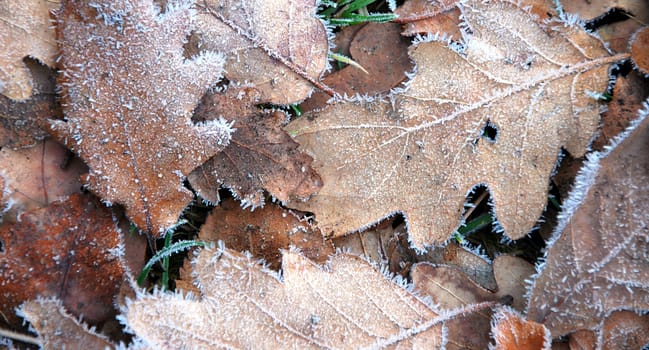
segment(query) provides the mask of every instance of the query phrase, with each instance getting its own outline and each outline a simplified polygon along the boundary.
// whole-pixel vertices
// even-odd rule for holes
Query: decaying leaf
[[[226,199],[216,208],[209,215],[199,234],[199,239],[211,242],[223,241],[226,247],[238,251],[248,251],[256,258],[263,259],[272,269],[279,270],[282,258],[281,250],[288,250],[290,245],[297,248],[305,257],[317,263],[325,263],[334,252],[333,247],[329,241],[325,241],[318,229],[312,227],[308,222],[301,222],[295,214],[274,204],[269,204],[252,212],[240,208],[238,204],[232,199]]]
[[[76,316],[83,315],[85,321],[92,323],[101,322],[114,315],[113,300],[123,282],[124,269],[118,256],[120,243],[120,237],[110,211],[104,208],[96,199],[74,193],[67,200],[51,203],[47,208],[40,208],[22,214],[20,222],[0,225],[0,238],[3,248],[0,252],[0,285],[2,289],[0,296],[0,311],[9,323],[18,326],[22,323],[14,313],[14,309],[25,301],[43,297],[55,297],[61,300],[66,309]]]
[[[171,4],[161,15],[151,1],[143,0],[129,2],[104,0],[87,4],[81,1],[63,1],[62,8],[57,14],[58,22],[57,31],[62,53],[60,59],[62,72],[60,80],[66,121],[53,121],[52,130],[89,165],[91,171],[85,179],[90,189],[107,202],[123,204],[131,221],[150,234],[163,233],[176,222],[182,210],[191,198],[191,193],[182,186],[184,176],[228,144],[231,126],[223,120],[209,121],[195,126],[190,120],[191,112],[204,92],[220,75],[223,59],[217,54],[206,52],[188,60],[183,57],[183,41],[192,27],[193,13],[187,0]]]
[[[492,335],[495,341],[494,350],[550,350],[552,341],[548,329],[542,324],[525,320],[525,317],[515,310],[505,307],[499,307],[495,312],[493,316]]]
[[[265,270],[252,258],[229,250],[217,250],[206,249],[201,251],[194,263],[196,282],[202,293],[200,301],[171,294],[142,295],[128,304],[123,320],[137,336],[156,348],[215,348],[219,347],[268,349],[289,348],[311,349],[316,348],[382,348],[391,345],[407,348],[435,349],[443,346],[443,323],[452,313],[440,316],[429,307],[400,286],[390,281],[363,260],[352,255],[340,254],[333,257],[327,268],[318,267],[294,251],[284,253],[282,277]]]
[[[528,319],[545,324],[555,337],[581,329],[595,329],[603,318],[618,309],[641,311],[649,310],[649,230],[645,222],[649,214],[649,180],[648,176],[649,160],[646,149],[649,138],[649,105],[645,104],[639,117],[626,132],[616,138],[605,151],[592,153],[575,181],[575,188],[564,204],[564,208],[553,237],[548,245],[546,262],[539,266],[538,273],[531,288],[527,313]]]
[[[221,185],[230,189],[236,199],[241,199],[241,206],[256,208],[264,205],[264,189],[277,199],[283,202],[292,197],[306,198],[322,186],[321,179],[311,167],[312,158],[298,149],[298,145],[281,127],[288,118],[282,111],[262,111],[256,106],[261,100],[259,93],[254,88],[236,88],[232,87],[223,93],[215,93],[206,95],[195,112],[194,118],[199,121],[216,120],[222,116],[229,120],[233,120],[236,131],[227,147],[204,164],[193,171],[188,177],[193,188],[204,198],[214,203],[218,202],[218,191]]]
[[[46,299],[40,298],[35,300],[27,301],[21,305],[18,314],[26,320],[30,322],[31,326],[37,333],[43,349],[111,349],[116,347],[108,338],[103,335],[96,333],[94,329],[89,327],[69,314],[65,310],[60,300],[56,299]]]
[[[600,104],[593,96],[605,91],[608,84],[608,68],[614,62],[628,58],[628,54],[610,56],[600,41],[569,23],[539,24],[532,15],[512,2],[504,1],[467,1],[459,4],[467,29],[463,44],[449,43],[431,38],[419,43],[409,52],[417,65],[417,72],[405,92],[392,96],[391,102],[377,101],[341,102],[321,112],[310,114],[289,124],[286,128],[314,159],[314,168],[323,177],[324,187],[307,202],[291,201],[288,206],[315,213],[319,225],[325,234],[336,236],[363,229],[387,216],[401,211],[407,219],[411,243],[418,247],[445,241],[458,225],[466,195],[477,185],[486,183],[492,196],[498,221],[508,236],[514,240],[526,235],[540,216],[547,200],[549,177],[562,147],[576,157],[583,154],[598,125]]]
[[[69,195],[80,191],[81,185],[78,180],[79,176],[87,171],[87,167],[77,158],[72,158],[66,148],[51,140],[46,140],[30,148],[15,150],[3,147],[0,151],[0,178],[4,178],[3,199],[0,205],[0,222],[14,222],[23,212],[38,208],[42,208],[55,201],[63,199]]]
[[[49,66],[54,66],[57,49],[54,30],[50,22],[50,11],[58,8],[58,1],[36,0],[21,1],[7,0],[1,0],[0,5],[0,62],[0,93],[12,99],[21,100],[29,98],[32,92],[32,79],[29,70],[22,60],[26,57],[30,56]]]
[[[225,74],[229,80],[242,83],[247,82],[252,83],[262,94],[263,101],[278,104],[290,104],[304,99],[309,95],[326,66],[328,47],[327,34],[323,23],[315,15],[317,7],[315,0],[253,0],[249,1],[227,0],[208,0],[197,18],[200,37],[197,46],[203,48],[222,52],[226,55]]]
[[[630,42],[630,46],[631,56],[635,66],[638,70],[646,76],[649,76],[649,27],[643,27],[636,32],[632,37]]]
[[[451,309],[486,301],[499,301],[511,299],[513,308],[520,311],[525,308],[525,280],[533,274],[534,270],[532,265],[517,257],[503,255],[496,258],[493,263],[493,272],[498,287],[495,292],[491,292],[469,279],[467,275],[455,268],[443,266],[434,266],[428,263],[416,264],[411,271],[411,276],[417,292],[421,295],[430,297],[434,303],[443,309]],[[489,343],[487,335],[490,329],[491,311],[486,310],[463,316],[447,322],[449,342],[446,349],[485,349]]]
[[[595,332],[591,331],[583,330],[578,331],[570,335],[570,343],[571,349],[585,350],[592,349],[622,350],[627,349],[642,349],[649,345],[649,315],[639,315],[630,311],[615,311],[604,320]],[[599,337],[597,333],[600,333]]]

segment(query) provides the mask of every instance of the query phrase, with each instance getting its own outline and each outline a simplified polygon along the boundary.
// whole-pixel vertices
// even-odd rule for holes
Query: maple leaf
[[[158,13],[152,2],[144,0],[115,2],[106,0],[86,4],[82,2],[64,1],[57,15],[58,21],[57,31],[62,53],[60,59],[62,70],[60,80],[66,121],[53,121],[52,130],[89,165],[90,171],[84,182],[106,202],[123,204],[131,221],[150,234],[163,233],[176,222],[182,210],[191,198],[191,193],[182,186],[182,181],[188,173],[228,144],[231,127],[222,120],[211,121],[196,125],[191,122],[191,112],[204,92],[219,77],[223,61],[220,56],[211,52],[205,52],[189,60],[184,58],[182,45],[192,25],[193,14],[187,1],[172,2],[164,14]]]
[[[263,101],[278,104],[290,104],[307,98],[315,86],[333,93],[330,89],[318,83],[319,77],[326,67],[328,48],[327,34],[323,22],[315,16],[317,6],[315,0],[252,0],[248,1],[228,0],[207,0],[204,7],[197,17],[199,38],[197,46],[205,49],[218,50],[226,55],[225,69],[227,78],[232,81],[243,83],[248,82],[252,84],[261,92]]]
[[[30,323],[33,330],[37,332],[41,348],[46,349],[109,349],[117,347],[106,336],[99,334],[94,330],[68,313],[64,308],[61,301],[55,298],[49,299],[39,298],[39,299],[27,301],[21,305],[18,310],[18,314]]]
[[[155,348],[210,348],[221,347],[246,348],[381,348],[393,345],[409,348],[443,348],[443,322],[463,311],[456,311],[439,315],[406,290],[387,279],[362,259],[352,255],[340,254],[333,257],[328,267],[323,269],[293,251],[284,253],[282,277],[265,270],[251,257],[228,250],[213,251],[205,248],[193,262],[196,282],[202,293],[200,300],[170,294],[142,295],[128,303],[122,320],[136,335]]]
[[[57,49],[54,30],[49,21],[50,11],[56,8],[58,3],[54,1],[33,0],[25,1],[1,0],[0,5],[0,50],[0,93],[12,99],[21,100],[29,98],[32,92],[32,78],[29,70],[23,61],[24,57],[29,56],[35,58],[49,66],[54,66]]]
[[[609,64],[628,58],[628,54],[610,56],[600,41],[578,27],[565,23],[541,23],[519,6],[507,1],[466,1],[459,5],[467,28],[463,44],[430,39],[418,43],[409,53],[417,65],[416,74],[403,93],[390,96],[391,101],[363,101],[339,103],[321,112],[308,115],[289,124],[286,128],[314,159],[314,167],[323,179],[324,187],[307,202],[291,201],[288,206],[314,213],[324,234],[337,236],[362,229],[400,211],[406,218],[412,243],[421,249],[427,244],[443,242],[458,225],[466,195],[477,185],[486,184],[491,194],[499,224],[510,238],[517,239],[527,234],[540,216],[547,200],[548,180],[562,147],[575,156],[582,155],[597,128],[600,104],[592,95],[607,89]]]
[[[236,199],[240,199],[243,207],[257,208],[264,205],[264,189],[277,199],[285,203],[290,197],[306,198],[322,186],[321,179],[311,167],[312,158],[297,149],[299,145],[280,127],[288,118],[282,111],[264,111],[255,106],[261,102],[261,97],[257,89],[241,87],[230,87],[223,93],[215,93],[206,95],[195,111],[194,119],[199,121],[212,120],[222,116],[232,120],[237,131],[233,134],[229,145],[221,152],[193,171],[188,177],[192,186],[201,197],[216,204],[219,199],[218,192],[220,185],[228,187]]]
[[[527,312],[528,319],[545,324],[555,337],[581,329],[595,329],[603,318],[616,309],[627,309],[639,311],[649,310],[649,266],[647,257],[649,237],[646,219],[649,215],[649,205],[646,200],[649,195],[647,172],[649,168],[649,159],[646,155],[646,146],[649,139],[649,106],[646,101],[639,118],[634,121],[627,131],[615,138],[610,146],[603,151],[591,153],[575,182],[575,188],[566,201],[554,234],[549,243],[545,263],[541,264],[530,288]]]
[[[112,213],[95,200],[87,195],[74,194],[65,200],[52,203],[45,208],[39,208],[22,214],[20,222],[5,223],[0,228],[0,239],[3,248],[0,254],[0,283],[2,290],[0,297],[0,311],[9,323],[19,326],[21,321],[14,315],[14,309],[25,301],[34,299],[38,296],[45,297],[56,297],[62,300],[67,309],[75,315],[83,315],[88,322],[95,323],[101,322],[114,315],[113,299],[118,293],[123,281],[124,269],[121,261],[116,254],[119,250],[121,242],[119,232],[113,220]]]

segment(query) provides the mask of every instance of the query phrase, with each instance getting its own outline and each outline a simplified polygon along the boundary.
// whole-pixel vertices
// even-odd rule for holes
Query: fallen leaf
[[[571,349],[605,349],[609,350],[644,349],[649,342],[649,315],[639,315],[630,311],[615,311],[605,319],[595,332],[591,331],[583,330],[578,331],[570,335],[570,341]]]
[[[354,61],[367,70],[367,73],[356,67],[350,65],[323,78],[322,82],[340,94],[355,95],[353,94],[372,95],[385,93],[401,84],[407,77],[407,73],[413,71],[413,64],[406,53],[411,41],[400,36],[400,25],[393,23],[368,23],[356,32],[353,40],[350,45],[351,57]],[[322,108],[331,97],[324,92],[317,92],[300,105],[304,112]]]
[[[495,292],[490,292],[470,279],[466,274],[453,267],[437,266],[427,263],[416,264],[411,271],[411,277],[416,290],[420,295],[430,297],[434,303],[442,309],[451,309],[486,301],[500,301],[513,298],[512,306],[518,310],[523,310],[525,306],[525,280],[533,274],[534,270],[532,265],[517,257],[503,255],[497,257],[493,263],[493,273],[498,287]],[[449,343],[446,349],[486,349],[489,343],[487,335],[490,329],[491,311],[486,310],[457,318],[447,322]]]
[[[399,16],[398,21],[404,23],[402,35],[408,36],[412,36],[429,33],[433,34],[438,33],[443,33],[450,38],[457,39],[461,38],[460,25],[460,12],[456,5],[456,0],[431,1],[427,0],[408,0],[401,6],[394,11]]]
[[[58,1],[36,0],[21,1],[7,0],[0,0],[0,7],[0,52],[0,93],[9,98],[16,100],[28,99],[32,93],[32,80],[30,72],[23,60],[27,56],[35,58],[49,66],[54,66],[57,50],[54,30],[50,22],[50,11],[58,7]]]
[[[493,199],[497,220],[509,238],[516,239],[525,236],[540,217],[547,200],[548,181],[562,147],[575,156],[582,155],[597,129],[601,104],[591,95],[605,91],[608,84],[608,68],[613,63],[628,58],[628,54],[610,56],[600,41],[579,28],[563,23],[552,26],[537,23],[533,15],[507,1],[466,1],[459,7],[473,35],[466,33],[463,45],[438,41],[433,38],[420,42],[409,52],[417,65],[417,73],[404,93],[392,95],[390,102],[374,101],[341,102],[321,112],[306,115],[285,127],[314,159],[314,167],[323,179],[324,187],[307,202],[291,201],[288,206],[313,213],[325,235],[338,236],[363,229],[380,220],[399,212],[404,213],[413,245],[421,249],[428,244],[444,242],[458,225],[467,194],[477,185],[486,184]]]
[[[643,27],[634,33],[630,41],[630,47],[631,57],[635,66],[640,72],[646,76],[649,76],[649,27]]]
[[[261,92],[263,101],[278,104],[289,104],[297,102],[309,96],[326,66],[328,49],[327,33],[321,20],[315,16],[317,6],[315,0],[252,0],[248,1],[228,0],[208,0],[197,18],[199,38],[197,46],[205,49],[224,52],[226,59],[224,67],[225,75],[230,81],[251,83]]]
[[[235,132],[228,146],[201,166],[195,169],[188,177],[191,184],[201,197],[213,203],[218,203],[218,191],[221,185],[229,188],[235,197],[240,200],[243,207],[259,208],[264,204],[264,189],[280,201],[285,202],[291,197],[306,198],[322,186],[321,180],[317,173],[311,168],[312,158],[297,149],[299,145],[281,128],[288,118],[282,111],[264,111],[255,106],[262,100],[257,90],[250,88],[230,88],[223,93],[215,93],[206,95],[196,110],[194,118],[199,121],[215,120],[222,116],[234,121]]]
[[[46,349],[111,349],[117,347],[107,337],[98,333],[94,330],[68,313],[64,308],[61,301],[57,299],[46,299],[40,298],[35,300],[25,301],[18,310],[18,314],[26,320],[30,322],[31,326],[36,332],[41,343],[41,348]]]
[[[613,140],[612,144],[603,151],[592,153],[575,181],[574,190],[564,203],[564,207],[554,234],[549,243],[545,263],[540,265],[529,292],[528,319],[545,324],[555,337],[567,334],[580,329],[595,329],[603,318],[615,310],[622,309],[641,311],[649,310],[649,245],[649,231],[646,225],[646,219],[649,215],[649,205],[645,199],[649,196],[647,173],[649,162],[646,151],[646,146],[649,139],[649,105],[645,103],[640,115],[624,133]]]
[[[193,196],[182,185],[185,175],[226,146],[231,132],[230,125],[223,120],[209,121],[195,126],[190,120],[191,112],[206,89],[217,80],[221,71],[223,57],[211,52],[204,52],[191,59],[183,57],[183,45],[186,35],[192,27],[193,13],[187,1],[168,7],[164,14],[158,13],[153,3],[145,0],[131,2],[103,0],[89,4],[64,0],[58,16],[57,34],[61,49],[60,63],[62,72],[60,82],[66,121],[52,121],[52,131],[88,164],[90,171],[83,181],[106,202],[123,204],[131,221],[150,234],[161,234],[176,222],[182,210]]]
[[[77,158],[73,158],[66,148],[51,140],[46,140],[30,148],[15,150],[5,147],[0,150],[0,178],[4,179],[2,209],[0,213],[0,222],[14,222],[21,216],[23,212],[38,208],[43,208],[55,201],[63,199],[73,193],[77,193],[82,189],[78,179],[80,175],[87,171],[87,167]]]
[[[158,348],[209,348],[222,347],[270,349],[285,348],[382,348],[390,345],[411,348],[423,348],[430,349],[443,347],[443,322],[458,313],[448,313],[441,316],[406,290],[389,280],[360,258],[345,254],[339,254],[333,257],[327,268],[317,266],[294,251],[286,252],[283,257],[283,272],[281,277],[262,268],[254,258],[227,250],[201,250],[194,263],[194,275],[202,293],[200,300],[169,294],[142,295],[128,304],[123,317],[124,323],[149,345]]]
[[[500,307],[494,312],[493,319],[492,332],[495,342],[494,350],[550,350],[552,343],[550,334],[546,327],[542,324],[526,320],[525,317],[515,310],[505,307]]]
[[[330,242],[324,240],[319,230],[312,227],[309,223],[301,221],[295,214],[272,203],[252,212],[241,209],[233,199],[226,199],[210,213],[199,234],[199,239],[210,242],[223,241],[226,247],[239,251],[248,251],[255,257],[264,260],[273,270],[279,270],[282,257],[281,251],[288,250],[290,245],[296,248],[308,259],[321,264],[325,263],[334,252],[333,248]]]
[[[40,208],[22,214],[20,222],[3,224],[0,228],[0,239],[3,248],[0,252],[0,284],[2,291],[0,298],[0,311],[11,325],[19,326],[22,322],[14,313],[14,309],[25,301],[43,297],[55,297],[61,299],[65,308],[78,317],[82,315],[87,322],[94,324],[102,322],[115,315],[113,299],[118,292],[123,281],[124,271],[121,260],[117,256],[120,250],[120,237],[110,211],[104,208],[98,201],[87,195],[73,194],[66,200],[52,203],[45,208]]]

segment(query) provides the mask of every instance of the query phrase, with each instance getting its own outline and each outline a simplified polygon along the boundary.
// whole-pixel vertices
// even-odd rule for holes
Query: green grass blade
[[[151,268],[158,262],[163,259],[179,252],[189,249],[193,247],[206,247],[209,243],[202,241],[188,240],[184,240],[173,243],[157,252],[147,263],[142,270],[137,279],[138,285],[142,286],[149,273]]]
[[[359,24],[363,23],[370,22],[382,23],[391,21],[397,18],[397,14],[371,14],[367,16],[359,15],[353,15],[349,17],[339,18],[333,18],[329,19],[329,24],[339,26],[345,26]]]

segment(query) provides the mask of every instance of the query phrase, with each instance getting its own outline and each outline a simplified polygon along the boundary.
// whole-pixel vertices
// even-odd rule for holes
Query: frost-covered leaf
[[[575,188],[566,202],[554,235],[550,241],[545,264],[539,265],[539,271],[531,287],[527,313],[528,319],[545,324],[555,337],[581,329],[595,329],[603,318],[618,309],[649,311],[649,230],[646,221],[649,216],[649,159],[646,150],[649,139],[649,106],[645,103],[644,108],[629,130],[616,138],[605,151],[592,153],[576,180]]]
[[[220,75],[223,59],[212,52],[203,53],[191,59],[183,58],[183,43],[192,26],[193,12],[189,9],[190,3],[184,0],[171,2],[165,13],[159,14],[152,1],[104,1],[88,4],[82,1],[63,1],[62,8],[57,14],[58,22],[57,31],[62,53],[60,58],[61,70],[60,82],[66,120],[53,122],[52,130],[89,165],[90,171],[84,181],[89,184],[89,188],[107,202],[123,204],[130,219],[149,234],[164,233],[166,229],[176,222],[180,213],[191,198],[191,193],[182,186],[184,176],[222,149],[228,142],[231,129],[223,119],[195,125],[191,122],[191,112],[205,91]]]
[[[20,320],[15,316],[14,309],[25,301],[43,297],[54,297],[61,299],[67,310],[76,316],[82,315],[87,322],[94,323],[101,322],[114,315],[113,299],[118,293],[123,281],[124,269],[117,255],[120,251],[120,238],[110,210],[105,209],[93,196],[74,194],[66,200],[54,202],[45,208],[40,208],[22,214],[20,222],[3,224],[0,228],[0,238],[3,248],[0,252],[0,285],[2,289],[0,296],[0,311],[9,323],[20,326]]]
[[[311,94],[314,84],[319,78],[326,66],[328,48],[327,33],[323,24],[315,15],[317,7],[315,0],[207,0],[198,17],[199,47],[222,52],[226,55],[225,75],[230,81],[251,83],[261,91],[263,101],[278,104],[289,104],[302,100]]]
[[[0,150],[0,176],[4,181],[2,201],[0,199],[0,222],[16,221],[23,212],[38,208],[42,208],[55,201],[63,199],[69,195],[81,191],[81,185],[78,180],[79,176],[87,171],[87,167],[77,158],[73,158],[67,149],[61,145],[51,140],[46,140],[30,148],[15,150],[5,147]]]
[[[604,320],[595,332],[591,331],[583,330],[578,331],[570,335],[570,343],[571,349],[602,349],[613,350],[636,349],[644,349],[649,343],[649,315],[639,315],[630,311],[615,311]]]
[[[508,236],[514,240],[526,235],[540,216],[547,202],[548,180],[562,147],[576,157],[583,154],[598,125],[600,103],[592,96],[604,92],[608,84],[608,70],[611,63],[628,58],[628,54],[610,56],[600,41],[575,26],[566,23],[540,24],[535,17],[513,3],[504,1],[467,1],[460,4],[466,28],[463,45],[433,39],[419,43],[409,52],[417,65],[417,72],[406,91],[391,97],[391,101],[340,103],[321,112],[308,115],[285,127],[314,159],[314,168],[323,177],[324,187],[307,202],[292,201],[289,206],[314,213],[325,235],[337,236],[361,229],[387,216],[402,211],[408,224],[411,242],[418,247],[445,241],[458,225],[466,195],[477,185],[486,183],[492,196],[498,221]]]
[[[37,334],[43,349],[111,349],[116,347],[108,338],[103,335],[96,333],[94,329],[90,328],[73,316],[67,313],[59,299],[46,299],[41,298],[28,301],[22,304],[18,312],[25,320],[29,321],[32,328]]]
[[[631,56],[634,64],[637,69],[646,76],[649,76],[649,27],[643,27],[636,32],[632,37],[630,42],[630,46]]]
[[[291,348],[309,349],[324,348],[383,348],[391,344],[406,348],[436,349],[443,346],[443,324],[452,314],[441,316],[406,290],[389,280],[360,258],[345,254],[339,254],[333,257],[328,267],[320,267],[293,251],[284,253],[282,277],[265,270],[253,258],[228,250],[217,250],[206,249],[201,251],[194,263],[196,282],[202,293],[200,300],[169,294],[141,295],[126,306],[124,321],[136,335],[157,348],[216,348],[220,347],[268,349]]]
[[[505,307],[500,307],[495,312],[493,316],[493,324],[491,330],[492,335],[495,341],[495,346],[489,349],[500,350],[551,350],[551,342],[550,333],[544,325],[531,321],[526,320],[525,317],[515,310]]]
[[[493,263],[493,271],[497,286],[497,290],[493,292],[487,290],[482,286],[475,283],[464,273],[455,268],[443,266],[435,266],[428,263],[421,263],[414,266],[411,275],[416,291],[422,295],[430,297],[434,303],[443,309],[451,309],[486,301],[500,301],[513,298],[512,305],[517,310],[522,311],[525,305],[525,280],[534,273],[533,266],[522,259],[516,257],[503,255],[496,258]],[[448,336],[449,342],[447,349],[485,349],[489,342],[487,335],[490,329],[491,311],[485,310],[480,312],[463,316],[448,322]]]
[[[58,7],[58,1],[38,0],[27,0],[23,1],[7,0],[0,0],[0,93],[12,99],[21,100],[29,98],[32,93],[32,79],[30,71],[23,61],[26,56],[32,57],[49,66],[54,66],[57,50],[54,29],[50,22],[50,11]]]
[[[404,24],[402,34],[408,36],[414,36],[418,34],[435,33],[444,33],[450,37],[457,39],[461,37],[460,29],[458,25],[460,22],[460,12],[456,5],[457,1],[453,0],[432,1],[426,0],[408,0],[394,11],[399,16],[398,21]]]
[[[238,251],[249,251],[255,258],[262,259],[273,269],[280,270],[283,250],[288,250],[290,245],[297,248],[305,257],[317,263],[325,263],[334,252],[331,242],[324,240],[320,231],[306,222],[301,221],[295,214],[272,203],[253,211],[244,210],[232,199],[226,199],[216,208],[209,215],[199,234],[199,240],[214,242],[223,241],[226,247]]]
[[[188,177],[193,188],[204,198],[214,203],[218,202],[218,191],[221,185],[229,188],[236,198],[241,200],[241,206],[255,208],[263,206],[265,197],[264,190],[268,191],[274,197],[283,202],[293,197],[306,198],[322,186],[321,179],[311,167],[312,158],[298,149],[298,145],[281,127],[288,118],[282,111],[262,111],[256,105],[261,102],[258,90],[251,88],[238,88],[232,87],[223,93],[215,93],[206,95],[195,112],[194,119],[199,121],[216,120],[222,116],[229,120],[233,120],[236,131],[227,147],[204,164],[193,171]]]

